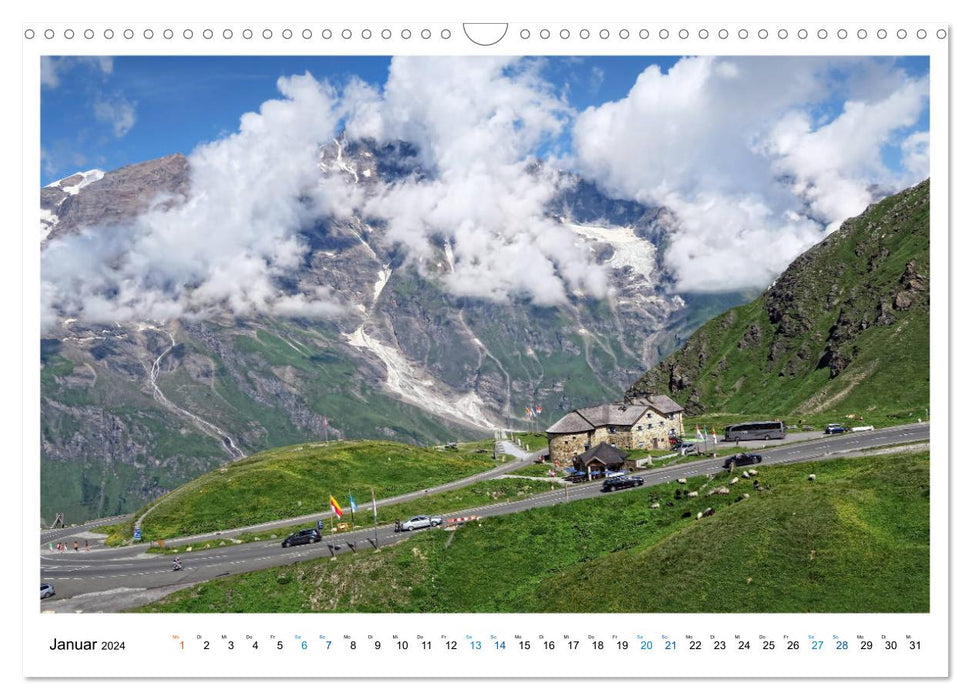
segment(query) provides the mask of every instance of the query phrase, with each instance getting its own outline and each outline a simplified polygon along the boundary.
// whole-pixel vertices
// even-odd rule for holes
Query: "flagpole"
[[[374,535],[375,549],[378,549],[377,519],[377,515],[376,502],[375,498],[374,489],[371,489],[372,495],[372,505],[374,520]]]
[[[353,498],[349,493],[349,500],[351,509],[351,513],[352,529],[355,525],[355,521],[354,514],[356,509]]]

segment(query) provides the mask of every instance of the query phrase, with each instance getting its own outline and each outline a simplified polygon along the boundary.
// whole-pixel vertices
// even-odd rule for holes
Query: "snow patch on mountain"
[[[499,427],[490,417],[482,399],[472,391],[458,397],[450,396],[448,391],[419,368],[413,365],[398,349],[384,343],[368,334],[362,325],[350,334],[345,334],[348,344],[354,347],[370,351],[385,365],[387,376],[384,386],[389,392],[400,397],[405,402],[454,421],[459,421],[484,429],[493,430]]]
[[[59,217],[50,210],[44,209],[40,209],[41,241],[46,240],[49,235],[59,221]]]
[[[54,182],[46,186],[60,189],[69,195],[76,195],[84,187],[103,178],[106,172],[96,169],[80,172]],[[67,181],[73,180],[79,176],[81,179],[68,185],[61,185]]]
[[[629,268],[643,276],[644,281],[636,285],[642,287],[651,286],[653,277],[657,269],[657,254],[656,247],[648,241],[637,236],[632,227],[611,227],[563,222],[568,228],[590,244],[609,244],[613,250],[611,257],[604,262],[618,271]]]

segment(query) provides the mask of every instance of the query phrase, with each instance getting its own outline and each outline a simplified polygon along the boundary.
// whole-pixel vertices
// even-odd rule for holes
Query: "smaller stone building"
[[[644,399],[640,399],[635,403],[614,403],[578,409],[567,415],[546,430],[549,443],[550,459],[561,467],[572,464],[574,456],[579,455],[602,442],[621,450],[666,448],[669,444],[669,437],[683,435],[683,408],[666,395],[654,395]]]
[[[576,469],[593,470],[597,471],[610,469],[618,470],[623,468],[628,454],[601,441],[601,443],[574,457],[573,465]]]

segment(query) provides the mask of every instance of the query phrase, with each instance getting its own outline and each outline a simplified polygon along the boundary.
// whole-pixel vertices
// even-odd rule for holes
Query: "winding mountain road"
[[[40,558],[41,580],[54,584],[58,596],[41,602],[43,610],[63,612],[116,612],[152,601],[182,587],[224,576],[306,560],[342,555],[394,544],[410,537],[412,533],[395,533],[390,525],[331,535],[318,544],[284,549],[276,539],[188,553],[182,556],[185,569],[173,572],[169,557],[147,553],[147,545],[118,548],[98,548],[91,551],[58,553],[42,548]],[[798,440],[762,451],[762,443],[743,443],[742,449],[759,452],[764,456],[760,468],[806,461],[859,455],[868,450],[929,441],[929,422],[821,438]],[[449,517],[477,516],[483,518],[592,497],[610,497],[600,491],[602,481],[568,486],[551,485],[551,491],[522,500],[476,507],[445,515]],[[724,461],[724,456],[640,472],[646,486],[669,483],[679,478],[718,473]],[[378,501],[379,506],[405,502],[499,476],[528,464],[543,451],[537,451],[522,459],[508,463],[474,476],[429,489]],[[249,532],[305,523],[314,515],[242,528]],[[167,541],[174,545],[213,538],[212,534]],[[49,541],[49,530],[40,537],[44,545]],[[67,530],[58,530],[59,538],[69,534]],[[226,530],[221,536],[231,536],[234,531]]]

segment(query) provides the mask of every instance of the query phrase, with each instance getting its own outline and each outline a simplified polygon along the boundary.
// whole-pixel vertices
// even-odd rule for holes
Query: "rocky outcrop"
[[[101,227],[132,219],[153,205],[168,206],[187,194],[190,183],[189,162],[180,153],[158,159],[124,167],[109,173],[72,194],[71,190],[80,182],[80,175],[62,179],[54,186],[41,189],[41,208],[52,213],[57,220],[46,240],[77,233],[86,227],[96,226]]]

